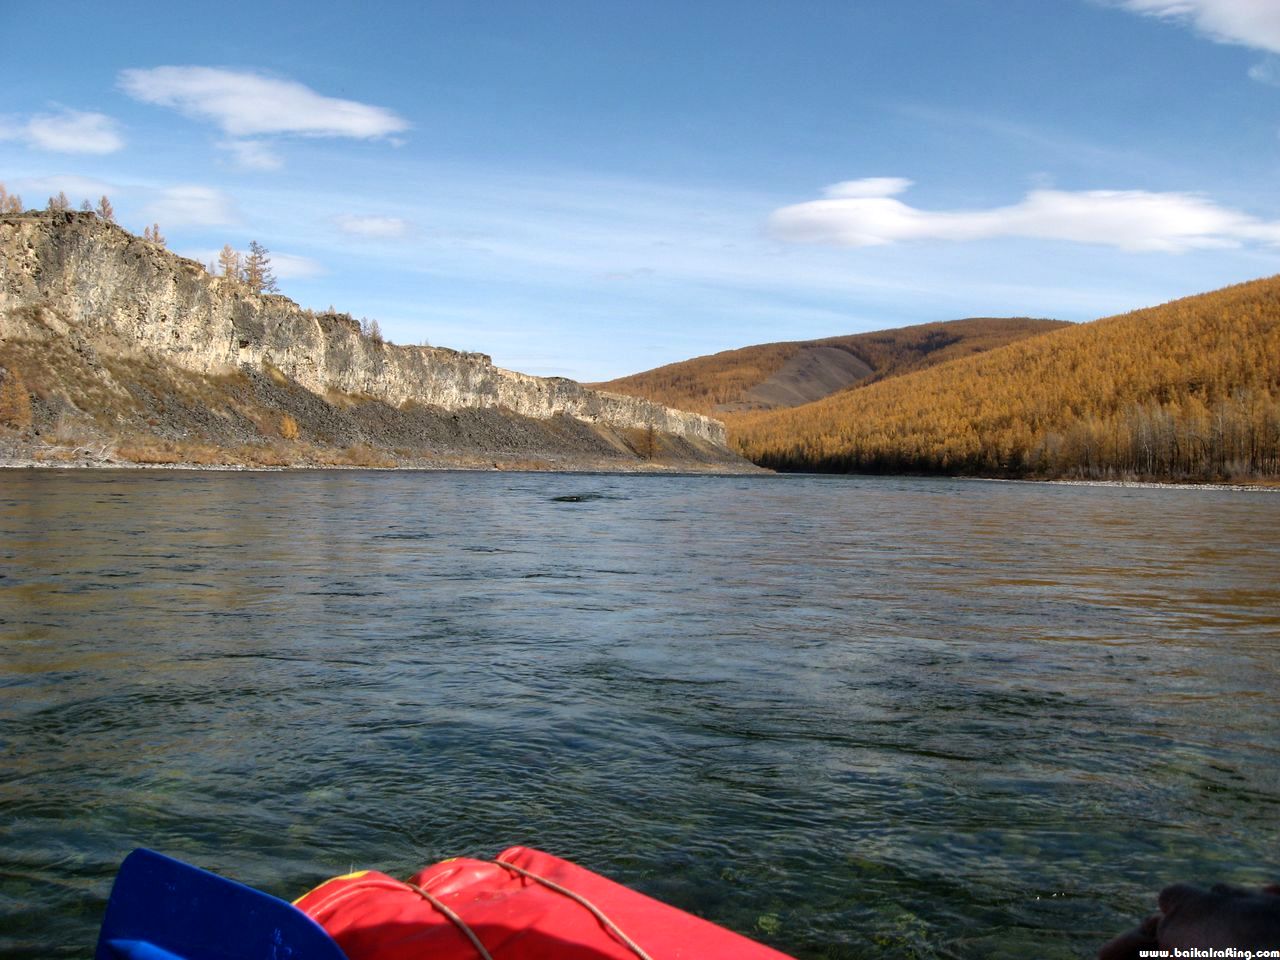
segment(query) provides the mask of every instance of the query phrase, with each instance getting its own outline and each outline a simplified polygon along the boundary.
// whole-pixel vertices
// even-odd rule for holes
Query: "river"
[[[335,472],[3,471],[0,489],[0,955],[88,957],[116,865],[133,846],[147,845],[291,899],[328,876],[364,866],[402,876],[449,855],[491,856],[512,843],[540,847],[801,957],[1082,957],[1151,909],[1155,890],[1177,879],[1276,881],[1280,823],[1280,495],[1226,490],[1135,489],[932,479]]]

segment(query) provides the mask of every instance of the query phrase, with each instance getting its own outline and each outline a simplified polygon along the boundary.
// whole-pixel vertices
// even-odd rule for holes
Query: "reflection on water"
[[[1176,877],[1270,881],[1280,817],[1280,496],[1223,491],[1135,490],[932,480],[339,473],[241,474],[6,472],[0,487],[0,955],[86,955],[117,863],[132,846],[149,845],[289,897],[355,864],[405,875],[428,861],[522,843],[542,847],[803,957],[1083,955],[1148,909],[1153,890]]]

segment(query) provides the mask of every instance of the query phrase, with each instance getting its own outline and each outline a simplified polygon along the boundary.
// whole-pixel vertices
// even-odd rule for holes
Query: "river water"
[[[801,957],[1081,957],[1150,909],[1156,889],[1177,879],[1275,881],[1280,815],[1280,496],[1265,493],[835,477],[740,478],[452,473],[6,472],[0,481],[0,955],[18,957],[89,956],[115,866],[133,846],[147,845],[291,899],[329,875],[365,866],[402,876],[449,855],[491,855],[515,843],[541,847]]]

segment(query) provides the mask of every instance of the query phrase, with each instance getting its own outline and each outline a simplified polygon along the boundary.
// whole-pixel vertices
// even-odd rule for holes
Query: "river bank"
[[[702,461],[693,459],[639,460],[632,458],[588,456],[497,456],[450,454],[433,457],[389,457],[376,450],[309,450],[287,460],[276,451],[257,451],[258,455],[242,462],[185,458],[179,453],[162,457],[163,451],[153,452],[149,460],[134,460],[111,455],[107,448],[64,445],[9,444],[0,446],[0,470],[170,470],[224,472],[263,472],[340,470],[433,471],[488,471],[564,473],[750,475],[771,473],[744,460]]]

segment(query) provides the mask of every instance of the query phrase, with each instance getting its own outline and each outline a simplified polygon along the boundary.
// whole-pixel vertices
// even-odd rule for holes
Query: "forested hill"
[[[1280,277],[1272,277],[1053,332],[792,409],[735,416],[731,439],[753,461],[780,469],[869,472],[920,472],[998,476],[1140,477],[1166,479],[1212,479],[1280,475]]]
[[[1061,321],[1021,318],[974,318],[807,341],[794,341],[756,345],[675,363],[591,387],[644,398],[680,409],[718,416],[746,410],[766,410],[802,405],[848,388],[977,353],[1066,325]]]

